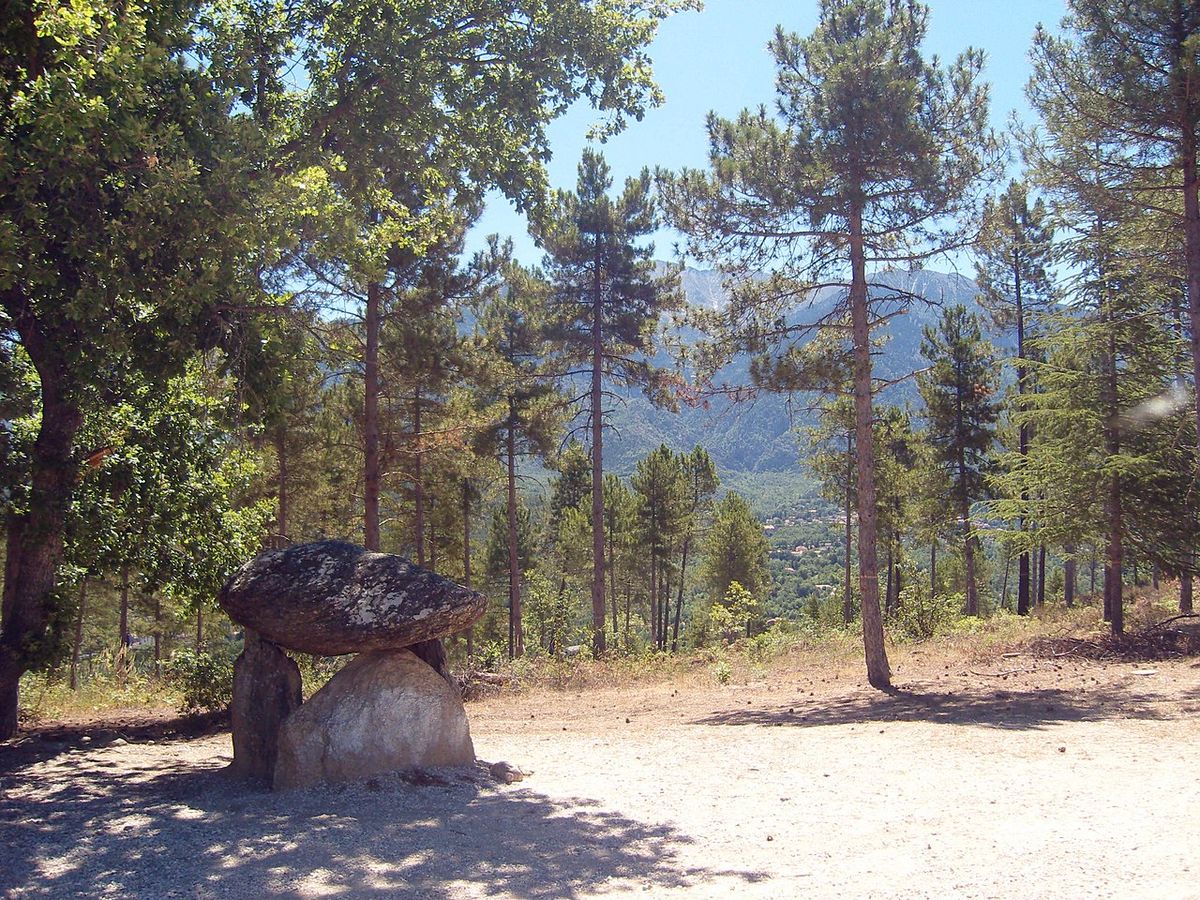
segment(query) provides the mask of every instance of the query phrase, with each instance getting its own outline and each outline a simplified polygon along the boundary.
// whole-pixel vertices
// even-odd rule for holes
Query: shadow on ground
[[[164,757],[134,766],[116,756],[130,747],[63,756],[35,772],[17,771],[0,780],[0,896],[229,896],[321,894],[440,897],[508,894],[521,897],[572,897],[591,892],[612,878],[646,891],[686,887],[698,881],[727,875],[737,883],[760,880],[754,872],[724,872],[684,867],[677,851],[691,840],[673,827],[639,822],[585,800],[555,800],[522,786],[496,788],[469,777],[417,788],[394,775],[355,785],[279,794],[227,778],[218,767],[220,759],[198,764],[177,763],[172,771],[161,770],[172,749],[161,745]]]
[[[1058,723],[1098,721],[1117,719],[1167,719],[1179,716],[1178,701],[1139,691],[1116,688],[1081,690],[1055,689],[1008,691],[929,691],[915,686],[886,693],[872,692],[838,698],[798,699],[789,705],[766,708],[729,709],[692,720],[691,725],[746,725],[812,727],[864,723],[913,722],[1019,730],[1037,729]]]

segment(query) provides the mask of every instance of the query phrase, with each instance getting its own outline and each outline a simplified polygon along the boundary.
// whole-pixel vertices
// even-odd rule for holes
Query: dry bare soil
[[[1200,864],[1194,851],[1200,808],[1196,761],[1200,740],[1200,668],[1194,659],[1137,663],[1008,656],[983,664],[917,655],[902,658],[892,696],[868,690],[848,664],[792,657],[760,682],[718,685],[706,669],[651,685],[499,696],[468,705],[479,758],[509,761],[533,773],[524,781],[503,787],[473,772],[433,778],[383,777],[359,784],[278,795],[221,775],[231,751],[227,732],[180,738],[133,721],[51,724],[0,751],[0,894],[11,896],[247,897],[252,896],[579,897],[607,894],[767,897],[1200,897]]]

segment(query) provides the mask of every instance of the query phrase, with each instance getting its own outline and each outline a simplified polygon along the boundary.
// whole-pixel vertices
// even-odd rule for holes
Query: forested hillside
[[[661,443],[680,451],[699,444],[708,451],[724,477],[745,484],[744,474],[787,473],[789,485],[802,486],[806,479],[799,430],[809,428],[817,421],[810,394],[790,397],[755,389],[748,355],[743,354],[713,376],[712,392],[681,402],[677,411],[657,408],[638,392],[627,392],[611,416],[614,435],[606,451],[606,460],[619,472],[631,471],[636,460]],[[901,291],[906,297],[904,313],[890,320],[875,336],[881,345],[877,364],[880,377],[897,380],[921,367],[920,346],[924,327],[935,324],[942,308],[960,303],[981,314],[974,282],[964,276],[921,270],[882,272],[871,279],[873,294],[880,299]],[[684,269],[680,281],[689,307],[719,311],[728,305],[720,271]],[[813,292],[807,301],[794,307],[787,316],[792,323],[826,317],[844,298],[844,290],[830,286]],[[897,382],[880,393],[880,401],[891,405],[916,407],[919,402],[915,378]],[[694,329],[672,329],[665,338],[669,344],[693,345],[704,337]],[[988,334],[1001,358],[1009,352],[1013,342],[1005,329],[995,329]],[[742,388],[746,399],[732,399],[724,388]]]

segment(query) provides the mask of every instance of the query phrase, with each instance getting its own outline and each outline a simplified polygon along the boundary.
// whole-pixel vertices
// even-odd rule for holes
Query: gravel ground
[[[0,894],[5,896],[236,897],[254,896],[579,897],[603,894],[894,897],[1200,897],[1200,865],[1192,848],[1200,817],[1195,758],[1200,741],[1200,669],[1193,660],[1143,665],[1005,660],[1005,672],[903,672],[902,691],[890,696],[865,690],[850,677],[821,678],[796,668],[767,683],[723,687],[686,682],[576,693],[547,693],[496,698],[468,705],[478,756],[507,760],[531,772],[525,782],[495,785],[477,769],[421,779],[387,776],[352,785],[275,795],[221,774],[232,753],[227,732],[180,740],[121,739],[97,726],[0,745]]]

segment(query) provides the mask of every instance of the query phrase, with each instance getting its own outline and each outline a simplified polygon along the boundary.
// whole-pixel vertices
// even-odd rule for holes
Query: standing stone
[[[464,707],[457,691],[410,651],[402,650],[365,653],[354,659],[286,720],[281,731],[273,781],[276,790],[355,780],[379,774],[422,768],[472,766],[475,758]]]
[[[244,648],[235,663],[231,723],[234,758],[229,770],[232,774],[272,781],[275,772],[279,731],[284,721],[302,705],[301,675],[296,662],[275,644],[262,638],[254,630],[246,629]]]

